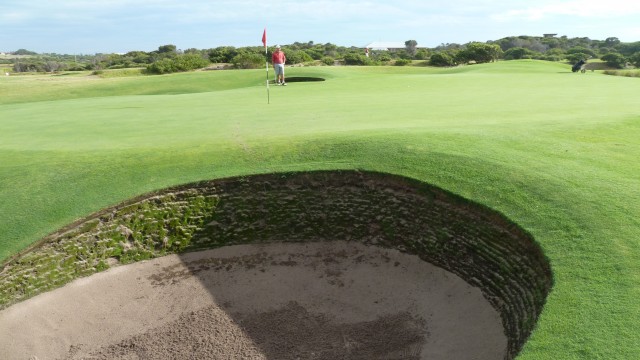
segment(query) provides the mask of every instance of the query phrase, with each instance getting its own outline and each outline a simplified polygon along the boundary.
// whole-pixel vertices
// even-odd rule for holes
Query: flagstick
[[[265,27],[263,32],[262,41],[263,44],[265,49],[265,54],[266,74],[266,85],[268,100],[268,104],[270,104],[269,83],[269,77],[268,72],[269,66],[268,61],[267,42],[267,38],[266,27]]]
[[[265,44],[265,54],[266,72],[266,83],[268,99],[268,104],[270,104],[269,81],[269,77],[268,72],[269,67],[268,62],[268,57],[267,48]]]

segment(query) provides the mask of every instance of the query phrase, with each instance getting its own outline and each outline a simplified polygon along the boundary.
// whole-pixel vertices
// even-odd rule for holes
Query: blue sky
[[[105,0],[99,1],[77,0],[3,0],[0,4],[0,52],[14,51],[22,48],[41,53],[85,54],[156,50],[160,45],[172,44],[181,49],[205,49],[226,45],[237,46],[260,46],[263,28],[267,27],[269,45],[299,42],[331,43],[343,46],[363,46],[374,41],[397,41],[416,40],[420,46],[434,47],[440,44],[495,40],[508,36],[528,35],[537,36],[547,33],[600,40],[615,36],[624,42],[640,42],[640,3],[626,0],[536,1],[498,0],[401,1],[357,0],[282,0],[278,1],[226,0]]]

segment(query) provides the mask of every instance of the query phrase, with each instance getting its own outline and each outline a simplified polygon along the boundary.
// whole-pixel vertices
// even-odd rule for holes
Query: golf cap
[[[282,47],[280,45],[276,45],[276,48],[279,49]]]

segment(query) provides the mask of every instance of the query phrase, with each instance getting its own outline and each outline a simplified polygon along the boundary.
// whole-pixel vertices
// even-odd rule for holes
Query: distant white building
[[[385,51],[392,51],[390,52],[407,49],[406,48],[405,42],[373,42],[366,45],[364,47],[370,50]],[[416,49],[424,48],[426,47],[417,45]]]

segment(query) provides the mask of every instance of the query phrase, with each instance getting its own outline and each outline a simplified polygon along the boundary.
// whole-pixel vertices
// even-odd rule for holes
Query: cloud
[[[21,23],[29,19],[30,15],[29,14],[25,12],[15,11],[6,11],[8,12],[4,12],[0,13],[0,23],[7,24],[12,24]]]
[[[543,2],[537,5],[524,8],[510,9],[492,14],[491,19],[498,21],[519,21],[523,20],[536,21],[558,16],[569,16],[585,18],[611,18],[621,16],[627,16],[635,14],[640,14],[640,3],[631,3],[626,0],[610,0],[606,2],[591,0],[583,0],[581,1],[566,1],[545,3]]]
[[[66,0],[55,2],[48,0],[1,0],[0,5],[0,46],[9,48],[30,47],[36,50],[65,51],[120,49],[124,46],[145,49],[164,43],[173,43],[189,47],[205,47],[223,45],[246,46],[254,43],[256,28],[260,34],[265,25],[279,42],[307,40],[348,45],[364,44],[374,39],[394,41],[414,39],[420,42],[461,42],[495,39],[503,36],[556,32],[568,35],[601,38],[611,35],[627,41],[638,41],[637,19],[640,14],[640,3],[626,3],[626,0],[610,0],[605,3],[593,0],[540,0],[533,2],[506,0],[449,0],[444,3],[427,2],[422,0],[389,1],[385,0],[281,0],[277,3],[261,0],[111,0],[98,2],[94,0]],[[94,43],[80,44],[81,38],[91,39]]]

